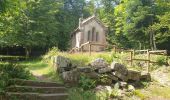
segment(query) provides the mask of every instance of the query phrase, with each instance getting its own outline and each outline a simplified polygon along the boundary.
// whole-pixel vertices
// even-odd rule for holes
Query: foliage
[[[23,67],[24,66],[19,66],[14,64],[8,63],[10,64],[1,65],[0,70],[0,92],[3,91],[8,84],[8,81],[11,79],[16,79],[14,78],[23,79],[30,79],[31,77],[31,76],[30,72]]]
[[[160,56],[156,58],[156,61],[159,66],[164,65],[166,62],[166,57],[164,56]]]
[[[102,76],[101,74],[99,81],[98,79],[98,83],[103,84],[111,84],[112,82],[112,81],[107,74],[103,74]]]
[[[89,90],[85,91],[83,89],[79,88],[71,88],[69,91],[69,99],[67,100],[100,100],[98,99],[97,99],[96,94],[92,91]]]
[[[46,49],[46,50],[54,46],[61,50],[65,50],[69,49],[70,43],[70,34],[78,25],[79,18],[82,17],[86,18],[95,13],[102,21],[108,27],[108,31],[107,40],[110,46],[114,44],[123,47],[127,48],[150,49],[169,49],[169,35],[170,25],[169,20],[170,4],[169,0],[132,0],[60,0],[56,2],[56,0],[0,0],[0,45],[3,49],[3,47],[15,47],[19,46],[24,48],[28,56],[33,48]]]
[[[85,90],[88,90],[94,88],[96,85],[96,81],[87,77],[88,76],[82,75],[81,74],[79,81],[79,86]]]
[[[48,62],[50,60],[52,60],[50,59],[54,56],[57,56],[59,53],[59,51],[57,47],[54,47],[50,49],[49,50],[43,57],[43,60]]]
[[[134,90],[136,91],[133,91],[133,94],[139,97],[140,97],[141,100],[145,100],[147,97],[138,90]]]
[[[3,61],[22,61],[26,59],[25,57],[21,56],[6,56],[0,55],[0,60]]]

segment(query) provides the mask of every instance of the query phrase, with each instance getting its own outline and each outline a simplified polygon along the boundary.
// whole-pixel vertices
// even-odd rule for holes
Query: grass
[[[16,63],[16,64],[20,65],[24,67],[32,73],[34,77],[32,77],[33,80],[48,81],[53,81],[62,82],[57,74],[54,70],[53,68],[49,63],[45,62],[40,58],[33,58],[35,59],[31,59],[24,61],[20,61]],[[8,64],[8,62],[2,62],[1,60],[0,65]]]
[[[41,59],[35,59],[33,60],[25,61],[17,63],[20,65],[25,66],[26,66],[26,68],[36,75],[40,75],[47,74],[52,70],[50,69],[52,68],[48,67],[48,64],[41,61]]]
[[[80,53],[74,54],[70,54],[63,52],[56,52],[52,51],[54,52],[48,52],[52,54],[47,54],[42,58],[44,59],[37,58],[39,59],[33,59],[25,61],[18,62],[17,64],[24,66],[29,70],[37,77],[44,81],[49,80],[57,81],[58,82],[62,82],[59,77],[58,75],[53,68],[51,62],[51,57],[59,55],[64,56],[71,59],[73,63],[80,67],[86,66],[88,63],[97,58],[102,58],[106,60],[109,64],[113,61],[116,61],[123,64],[127,66],[128,64],[129,63],[124,61],[127,59],[128,59],[129,54],[125,53],[114,54],[113,52],[97,53],[92,53],[91,57],[90,55],[89,57],[89,53],[85,53],[81,54]],[[101,100],[99,99],[95,99],[97,98],[93,91],[82,91],[81,89],[75,88],[71,88],[69,91],[70,97],[69,95],[69,100]],[[148,90],[150,95],[153,96],[161,96],[161,97],[170,99],[170,88],[160,87],[156,85],[152,86],[150,86],[145,89]],[[148,94],[142,92],[142,89],[137,89],[139,90],[135,90],[135,91],[133,94],[141,98],[142,99],[146,99],[144,98],[148,97]],[[134,67],[132,66],[128,66],[128,70],[130,68],[137,70],[141,70],[138,66]],[[144,57],[145,56],[139,55],[136,56],[140,58]],[[0,66],[2,64],[6,64],[6,62],[0,62]],[[102,100],[104,100],[103,98]]]
[[[152,95],[156,96],[160,96],[167,99],[170,99],[170,93],[169,95],[170,91],[170,88],[168,87],[152,86],[149,88],[151,93],[152,93]]]

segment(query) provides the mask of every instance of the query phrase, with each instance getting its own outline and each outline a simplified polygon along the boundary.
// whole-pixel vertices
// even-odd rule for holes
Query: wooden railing
[[[78,52],[83,52],[83,47],[87,45],[88,47],[88,51],[90,56],[92,51],[92,46],[101,46],[106,47],[107,45],[106,44],[102,44],[88,41],[89,42],[87,42],[83,44],[81,44],[81,46],[79,48],[77,47],[71,49],[69,53]]]
[[[130,54],[128,61],[130,61],[130,65],[132,66],[134,61],[143,61],[147,62],[147,72],[151,71],[150,70],[150,63],[159,63],[155,61],[152,61],[151,59],[151,55],[164,55],[166,58],[166,63],[168,63],[168,59],[167,50],[157,50],[153,51],[147,50],[127,50],[124,52],[129,52]],[[147,54],[146,59],[139,59],[135,57],[136,53],[137,52],[145,52],[146,56]]]
[[[150,50],[127,50],[123,48],[120,48],[114,45],[112,46],[113,48],[113,50],[115,53],[120,52],[125,52],[130,53],[129,57],[127,58],[130,58],[126,61],[130,61],[130,65],[132,66],[135,60],[136,61],[143,61],[147,63],[147,72],[151,71],[150,70],[150,63],[159,63],[155,61],[152,61],[151,59],[151,55],[164,55],[166,58],[166,63],[168,63],[168,59],[167,50],[154,50],[156,51]],[[89,50],[88,48],[89,55],[91,55],[92,49],[92,45],[102,46],[104,47],[108,46],[106,44],[102,44],[91,42],[90,41],[83,44],[78,48],[77,47],[72,49],[70,52],[70,53],[77,52],[83,52],[83,47],[87,45],[88,45]],[[136,54],[140,54],[138,53],[146,54],[146,57],[143,59],[140,58],[136,58]]]

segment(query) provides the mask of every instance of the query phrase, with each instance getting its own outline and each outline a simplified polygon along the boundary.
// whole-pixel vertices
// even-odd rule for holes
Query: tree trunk
[[[139,50],[143,49],[142,48],[142,44],[139,40]]]
[[[25,48],[26,58],[26,59],[30,57],[30,55],[31,49],[27,47]]]
[[[153,32],[153,46],[155,51],[157,49],[155,39],[156,41],[155,36],[155,34]]]
[[[150,45],[152,51],[154,49],[153,44],[153,34],[151,30],[150,35]]]

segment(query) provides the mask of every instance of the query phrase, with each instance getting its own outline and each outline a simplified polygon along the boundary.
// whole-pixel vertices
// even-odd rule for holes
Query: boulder
[[[142,72],[140,78],[140,80],[149,81],[151,81],[151,77],[150,73],[146,72]]]
[[[79,67],[78,66],[77,71],[81,72],[88,73],[92,72],[92,68],[88,67]]]
[[[117,62],[112,62],[110,67],[111,69],[120,73],[124,75],[127,75],[127,71],[128,72],[126,67],[123,65]]]
[[[57,69],[60,69],[68,71],[72,69],[72,67],[71,60],[65,57],[61,56],[57,56],[56,58],[55,56],[55,62]]]
[[[61,75],[62,78],[65,83],[78,83],[78,81],[80,77],[80,73],[75,69],[74,70],[63,72]]]
[[[85,73],[86,76],[92,79],[96,79],[96,80],[100,79],[100,75],[98,73],[94,72],[89,72],[91,73]]]
[[[96,69],[105,68],[103,67],[108,67],[108,65],[106,61],[102,58],[98,58],[94,60],[88,65],[92,66],[92,68],[96,70]]]
[[[113,71],[112,70],[110,67],[104,67],[106,68],[102,68],[98,70],[99,75],[100,74],[103,74],[109,72]]]
[[[115,71],[116,72],[112,72],[112,76],[113,75],[117,77],[123,81],[127,81],[128,80],[127,76],[124,75],[119,72]]]
[[[111,79],[113,79],[111,80],[117,82],[118,80],[119,79],[115,76],[111,74],[108,74],[108,77]]]
[[[68,58],[62,56],[58,56],[56,57],[55,58],[55,63],[58,65],[56,66],[62,68],[71,67],[71,60]]]
[[[135,90],[135,87],[132,85],[128,85],[128,91],[131,92]]]
[[[127,77],[128,75],[128,80],[139,81],[140,79],[141,73],[137,71],[129,70],[128,69],[128,73]]]
[[[127,82],[120,82],[120,87],[125,88],[127,87]]]

